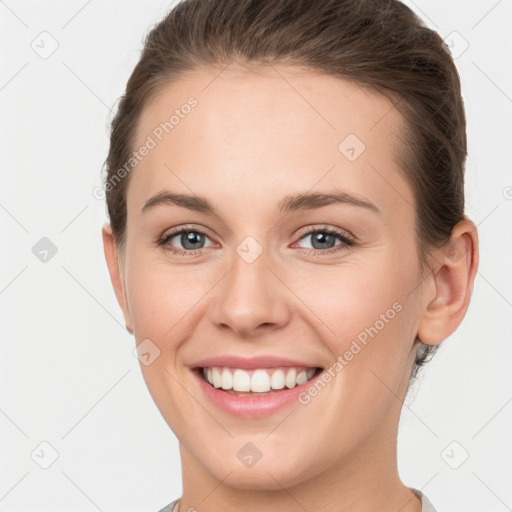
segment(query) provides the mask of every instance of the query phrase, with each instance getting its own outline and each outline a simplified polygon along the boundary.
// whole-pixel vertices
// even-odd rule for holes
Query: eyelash
[[[327,226],[311,229],[300,236],[299,241],[314,234],[321,233],[332,235],[338,238],[343,243],[332,248],[324,250],[318,249],[301,249],[308,252],[306,253],[317,257],[321,257],[325,255],[335,253],[352,248],[355,244],[355,240],[344,232]],[[156,239],[156,247],[163,247],[175,254],[186,256],[195,256],[201,253],[203,249],[191,250],[177,249],[171,246],[165,246],[169,241],[177,235],[184,233],[198,233],[207,237],[207,233],[200,229],[191,227],[187,228],[183,227],[179,227],[164,236]]]

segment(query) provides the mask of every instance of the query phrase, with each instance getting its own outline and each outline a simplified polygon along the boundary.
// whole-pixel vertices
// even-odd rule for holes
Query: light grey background
[[[92,191],[101,184],[101,168],[108,151],[108,121],[140,52],[143,36],[171,7],[170,1],[26,1],[0,0],[0,112],[1,181],[0,194],[1,258],[0,275],[1,346],[0,373],[0,510],[4,512],[39,511],[155,511],[182,494],[178,442],[160,415],[144,383],[137,359],[133,356],[134,338],[127,332],[112,289],[103,254],[100,231],[106,217],[104,202],[95,198]],[[512,509],[512,404],[510,319],[512,312],[512,221],[512,77],[510,50],[512,46],[512,0],[420,0],[406,2],[450,43],[462,80],[467,112],[469,147],[466,184],[467,213],[479,227],[481,262],[469,311],[459,329],[447,339],[406,402],[399,432],[399,471],[404,482],[425,492],[439,512],[500,512]],[[56,246],[57,254],[47,253],[45,263],[34,254],[33,247],[45,236]],[[52,448],[59,456],[46,470],[40,467],[52,463]]]

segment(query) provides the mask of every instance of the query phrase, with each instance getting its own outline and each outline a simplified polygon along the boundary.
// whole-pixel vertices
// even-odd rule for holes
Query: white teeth
[[[233,376],[231,372],[227,369],[225,368],[222,373],[221,378],[221,385],[222,389],[226,390],[234,388],[233,387]]]
[[[296,380],[297,385],[300,385],[307,381],[307,376],[306,371],[302,371],[297,375]]]
[[[240,391],[244,391],[248,392],[251,391],[251,378],[249,374],[245,371],[241,369],[237,369],[234,373],[233,380],[233,389]]]
[[[271,378],[271,388],[275,390],[279,390],[284,388],[285,384],[285,378],[284,373],[282,370],[278,369],[278,370],[274,371]]]
[[[212,378],[211,380],[209,375],[207,376],[207,380],[214,385],[215,388],[220,388],[222,383],[221,375],[219,369],[217,368],[213,368],[212,373]]]
[[[251,371],[247,371],[243,369],[236,369],[214,367],[203,369],[203,374],[206,380],[216,388],[221,388],[225,390],[232,390],[240,392],[249,392],[264,393],[273,390],[280,390],[286,388],[290,389],[302,384],[311,379],[315,373],[316,369],[312,368],[307,370],[300,368],[257,369]]]
[[[288,371],[288,372],[285,379],[285,383],[286,387],[291,388],[295,387],[296,383],[296,370],[293,368]]]
[[[266,392],[270,391],[271,387],[270,377],[266,371],[258,369],[253,374],[251,378],[251,391],[256,392]],[[239,391],[235,388],[234,389],[235,391]]]

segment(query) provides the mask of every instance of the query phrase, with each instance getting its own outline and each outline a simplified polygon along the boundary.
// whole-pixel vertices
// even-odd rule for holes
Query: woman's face
[[[254,70],[232,66],[222,72],[203,69],[168,85],[145,109],[139,123],[135,150],[145,154],[132,173],[127,193],[127,226],[123,273],[126,320],[141,347],[141,368],[149,389],[161,413],[180,441],[184,469],[210,475],[239,487],[276,489],[319,476],[328,469],[385,463],[396,449],[396,428],[416,349],[415,340],[427,289],[421,279],[414,238],[415,211],[412,190],[402,177],[395,156],[403,118],[385,97],[340,79],[285,66]],[[278,390],[269,395],[243,396],[222,389],[237,368],[236,386],[279,384],[280,375],[271,380],[278,366],[293,387],[293,370],[324,369],[298,388]],[[220,388],[207,384],[196,367],[219,368]],[[224,365],[233,370],[222,376]],[[351,196],[359,201],[343,201]]]

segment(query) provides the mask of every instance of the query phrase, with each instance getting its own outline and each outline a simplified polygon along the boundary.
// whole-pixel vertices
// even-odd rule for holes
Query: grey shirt
[[[414,492],[421,498],[422,508],[422,512],[437,512],[433,506],[426,496],[419,490],[413,489]],[[175,505],[177,510],[177,505],[180,499],[177,499],[159,511],[160,512],[178,512],[174,509]],[[185,512],[184,510],[179,512]]]

